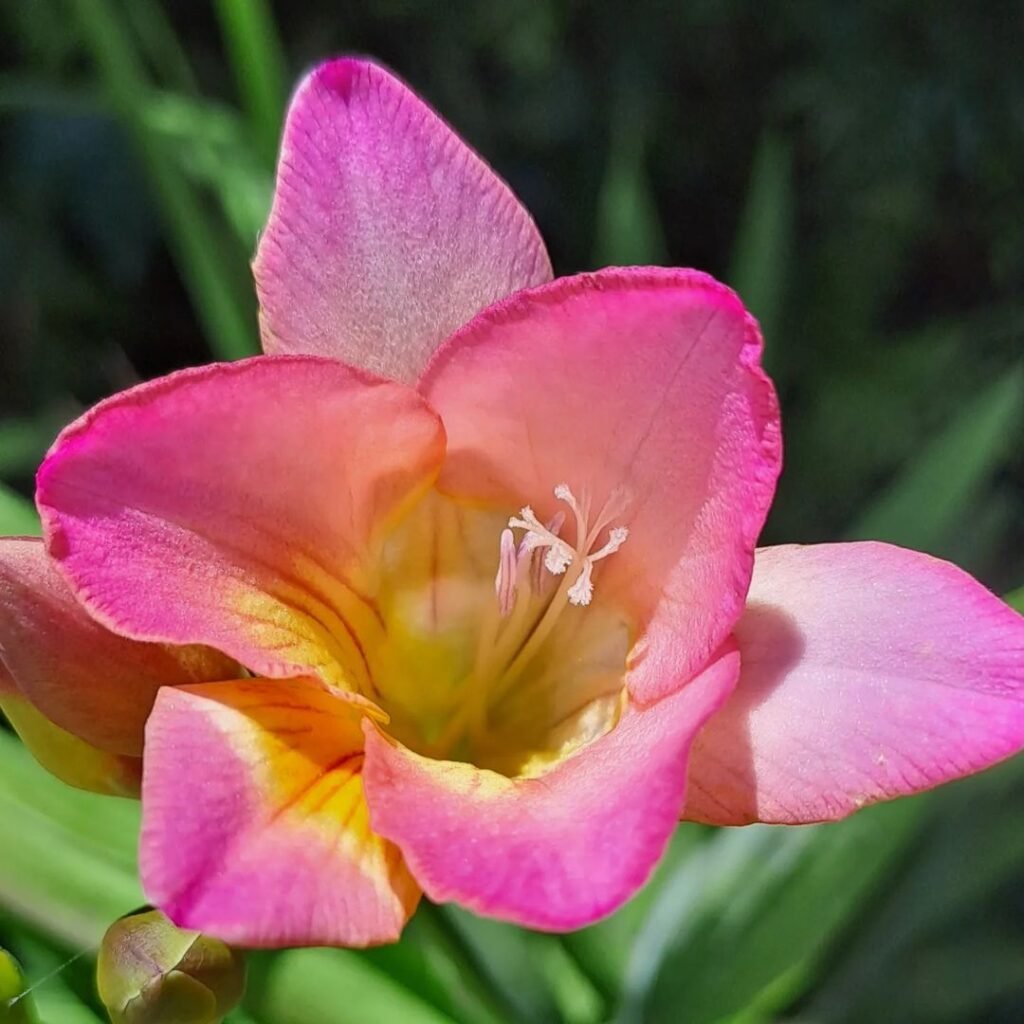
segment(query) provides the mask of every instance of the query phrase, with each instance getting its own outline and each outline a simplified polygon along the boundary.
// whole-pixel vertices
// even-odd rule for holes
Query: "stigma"
[[[569,603],[578,607],[590,604],[594,591],[594,565],[619,550],[630,534],[625,526],[610,526],[611,522],[625,511],[627,502],[625,491],[614,491],[591,526],[588,522],[588,503],[577,499],[566,483],[554,487],[554,496],[566,504],[574,519],[574,535],[571,542],[560,534],[568,516],[562,511],[543,525],[529,505],[522,508],[519,515],[511,517],[500,537],[498,570],[495,581],[495,592],[502,617],[509,615],[515,606],[521,588],[526,585],[534,593],[540,593],[544,585],[544,572],[554,577],[564,576],[571,571],[574,579],[565,592]],[[517,545],[514,530],[523,532]],[[602,545],[598,543],[607,527],[607,534]]]

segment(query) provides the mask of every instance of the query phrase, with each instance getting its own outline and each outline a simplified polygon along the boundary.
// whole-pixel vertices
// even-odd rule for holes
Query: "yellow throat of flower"
[[[536,775],[614,727],[621,711],[630,631],[626,618],[605,602],[594,602],[596,566],[626,543],[629,529],[618,524],[629,505],[625,494],[614,493],[590,522],[587,498],[580,500],[562,483],[554,491],[572,517],[560,511],[542,524],[529,506],[510,518],[433,493],[424,498],[385,543],[375,588],[383,629],[364,642],[373,676],[369,696],[392,717],[386,730],[412,749],[434,757],[468,761],[510,776]],[[572,539],[561,536],[569,518]]]

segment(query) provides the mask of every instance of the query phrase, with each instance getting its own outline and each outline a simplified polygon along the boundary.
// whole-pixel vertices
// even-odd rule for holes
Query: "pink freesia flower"
[[[10,704],[35,710],[42,759],[77,784],[122,789],[143,754],[141,871],[148,896],[178,923],[245,945],[380,943],[397,937],[421,894],[538,928],[574,929],[616,908],[645,881],[680,816],[722,824],[820,821],[981,769],[1024,744],[1024,620],[957,568],[923,555],[875,543],[754,550],[780,471],[780,423],[756,324],[730,290],[693,270],[613,269],[553,281],[538,230],[505,185],[416,97],[374,64],[344,59],[317,68],[297,91],[286,125],[274,206],[255,261],[266,357],[181,372],[106,400],[61,434],[38,475],[46,543],[7,539],[0,548],[0,631]]]

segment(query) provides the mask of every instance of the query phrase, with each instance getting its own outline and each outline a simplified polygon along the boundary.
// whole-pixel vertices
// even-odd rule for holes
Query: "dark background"
[[[699,266],[735,285],[761,320],[783,405],[787,464],[766,541],[880,538],[954,559],[1002,594],[1024,584],[1024,10],[1019,3],[861,2],[449,2],[378,0],[375,4],[78,0],[4,0],[0,10],[0,524],[9,533],[34,528],[17,494],[30,495],[35,467],[58,428],[91,402],[143,378],[256,350],[255,303],[247,266],[269,200],[276,143],[288,90],[306,66],[336,52],[370,53],[407,79],[506,177],[536,217],[559,275],[616,262]],[[655,887],[610,923],[563,942],[437,913],[393,954],[350,955],[457,1020],[487,1019],[463,999],[482,976],[505,1020],[761,1022],[1018,1022],[1024,1018],[1024,835],[1018,765],[938,794],[865,813],[833,829],[683,830]],[[10,863],[0,852],[0,937],[35,970],[86,934],[66,926],[58,897],[47,915],[15,910]],[[276,960],[256,970],[250,1015],[269,1024],[293,1019],[272,997]],[[455,989],[407,966],[449,956]],[[76,994],[88,1001],[87,965],[65,971]],[[345,1020],[306,1008],[296,1021]]]

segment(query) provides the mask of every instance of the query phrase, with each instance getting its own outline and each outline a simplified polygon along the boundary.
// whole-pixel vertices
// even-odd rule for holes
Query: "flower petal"
[[[143,728],[159,687],[234,677],[238,668],[227,657],[201,647],[170,647],[127,640],[100,626],[80,607],[38,538],[0,538],[0,654],[20,693],[51,721],[93,746],[118,754],[137,756],[142,752]]]
[[[589,495],[593,514],[610,498],[625,491],[626,511],[609,525],[627,525],[630,533],[622,548],[595,569],[595,599],[622,597],[647,632],[631,668],[629,686],[635,700],[653,702],[697,672],[728,635],[739,615],[751,572],[754,545],[771,500],[780,464],[779,423],[773,388],[759,367],[761,340],[756,326],[732,291],[698,272],[642,268],[564,278],[486,310],[446,344],[426,371],[420,388],[445,420],[450,453],[438,486],[449,493],[502,506],[512,513],[529,503],[543,522],[556,513],[553,486],[565,481],[577,496]]]
[[[115,396],[94,409],[62,434],[40,472],[37,496],[51,553],[61,564],[83,602],[97,618],[128,636],[173,643],[204,643],[230,654],[259,676],[318,674],[324,680],[346,685],[368,673],[364,635],[381,626],[362,588],[369,583],[360,566],[382,526],[431,484],[444,453],[443,428],[418,395],[404,386],[374,380],[335,361],[308,357],[261,357],[179,373]]]
[[[755,821],[798,823],[841,818],[863,805],[925,789],[986,767],[1018,751],[1024,744],[1024,619],[958,568],[925,555],[878,543],[773,547],[758,551],[748,607],[736,633],[744,661],[738,690],[697,739],[691,765],[686,817],[725,825]]]
[[[439,343],[483,308],[518,289],[550,280],[551,271],[544,245],[531,218],[504,183],[424,103],[389,73],[367,61],[341,58],[318,67],[301,84],[292,103],[284,133],[273,208],[254,263],[265,351],[327,355],[395,379],[412,382]]]
[[[649,708],[628,707],[616,728],[541,777],[516,780],[463,763],[434,761],[391,742],[368,723],[364,778],[373,829],[399,845],[416,880],[434,901],[454,901],[478,912],[538,928],[562,930],[586,925],[619,906],[645,881],[664,849],[682,807],[687,755],[694,733],[730,693],[739,672],[738,655],[731,649],[681,689]]]
[[[370,831],[360,772],[363,760],[359,710],[304,679],[273,681],[253,679],[213,685],[162,690],[148,726],[143,786],[142,877],[147,897],[180,926],[207,932],[241,946],[325,945],[364,946],[396,939],[420,896],[395,847]]]
[[[0,690],[0,708],[29,751],[44,768],[65,783],[74,787],[107,795],[133,797],[139,794],[142,763],[141,758],[115,754],[95,747],[56,725],[35,708],[29,701],[12,689]]]

